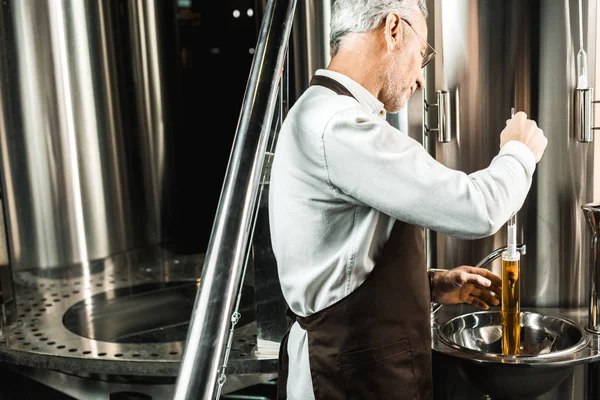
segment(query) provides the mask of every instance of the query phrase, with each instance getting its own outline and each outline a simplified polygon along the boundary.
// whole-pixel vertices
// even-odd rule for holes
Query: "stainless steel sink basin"
[[[559,384],[570,374],[574,366],[586,361],[586,357],[582,357],[581,353],[588,343],[588,336],[584,328],[569,319],[557,316],[527,311],[521,312],[521,355],[502,355],[501,350],[502,329],[501,324],[501,312],[497,311],[478,311],[457,316],[438,326],[435,332],[438,340],[446,346],[445,350],[438,344],[437,349],[455,358],[461,374],[483,394],[502,399],[519,399],[540,396]]]
[[[437,333],[440,340],[446,344],[459,350],[484,355],[491,358],[498,358],[499,362],[532,361],[538,362],[548,358],[556,358],[576,351],[588,344],[584,329],[573,322],[564,318],[532,312],[521,312],[521,336],[520,355],[502,355],[501,342],[502,337],[501,316],[501,311],[482,311],[463,315],[453,318],[438,329]]]

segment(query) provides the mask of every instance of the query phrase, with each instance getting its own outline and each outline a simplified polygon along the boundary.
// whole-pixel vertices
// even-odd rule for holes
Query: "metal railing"
[[[278,89],[287,53],[290,34],[297,0],[269,0],[266,5],[253,62],[242,106],[232,150],[204,262],[200,284],[191,317],[184,351],[174,393],[174,400],[217,399],[225,380],[224,370],[228,355],[227,347],[230,328],[235,322],[235,304],[243,275],[260,187],[262,170],[270,134],[272,120],[277,103]]]

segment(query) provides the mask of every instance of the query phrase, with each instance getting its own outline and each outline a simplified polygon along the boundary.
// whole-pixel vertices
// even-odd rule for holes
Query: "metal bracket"
[[[600,127],[593,127],[593,112],[592,105],[600,102],[597,100],[592,100],[594,96],[594,88],[589,87],[587,88],[576,88],[576,103],[575,110],[576,114],[575,119],[575,129],[578,142],[592,142],[594,138],[594,134],[593,131],[600,129]]]
[[[436,97],[437,103],[433,104],[429,104],[426,99],[424,102],[425,111],[428,112],[429,107],[437,107],[438,111],[438,128],[428,128],[426,122],[424,121],[425,128],[427,132],[438,132],[438,141],[442,143],[446,143],[451,141],[451,124],[450,93],[448,90],[438,90],[436,93]]]

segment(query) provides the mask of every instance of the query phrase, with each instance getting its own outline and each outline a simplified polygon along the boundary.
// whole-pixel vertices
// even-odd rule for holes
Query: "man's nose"
[[[424,73],[424,69],[421,69],[418,75],[416,80],[417,86],[417,90],[424,90],[425,88],[425,82]]]

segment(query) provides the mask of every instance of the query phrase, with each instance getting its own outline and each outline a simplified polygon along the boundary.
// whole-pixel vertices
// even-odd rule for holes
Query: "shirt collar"
[[[360,103],[366,106],[375,114],[383,118],[386,118],[386,112],[382,103],[366,89],[358,83],[347,76],[337,72],[325,69],[319,69],[314,73],[317,75],[322,75],[336,80],[349,90]]]

